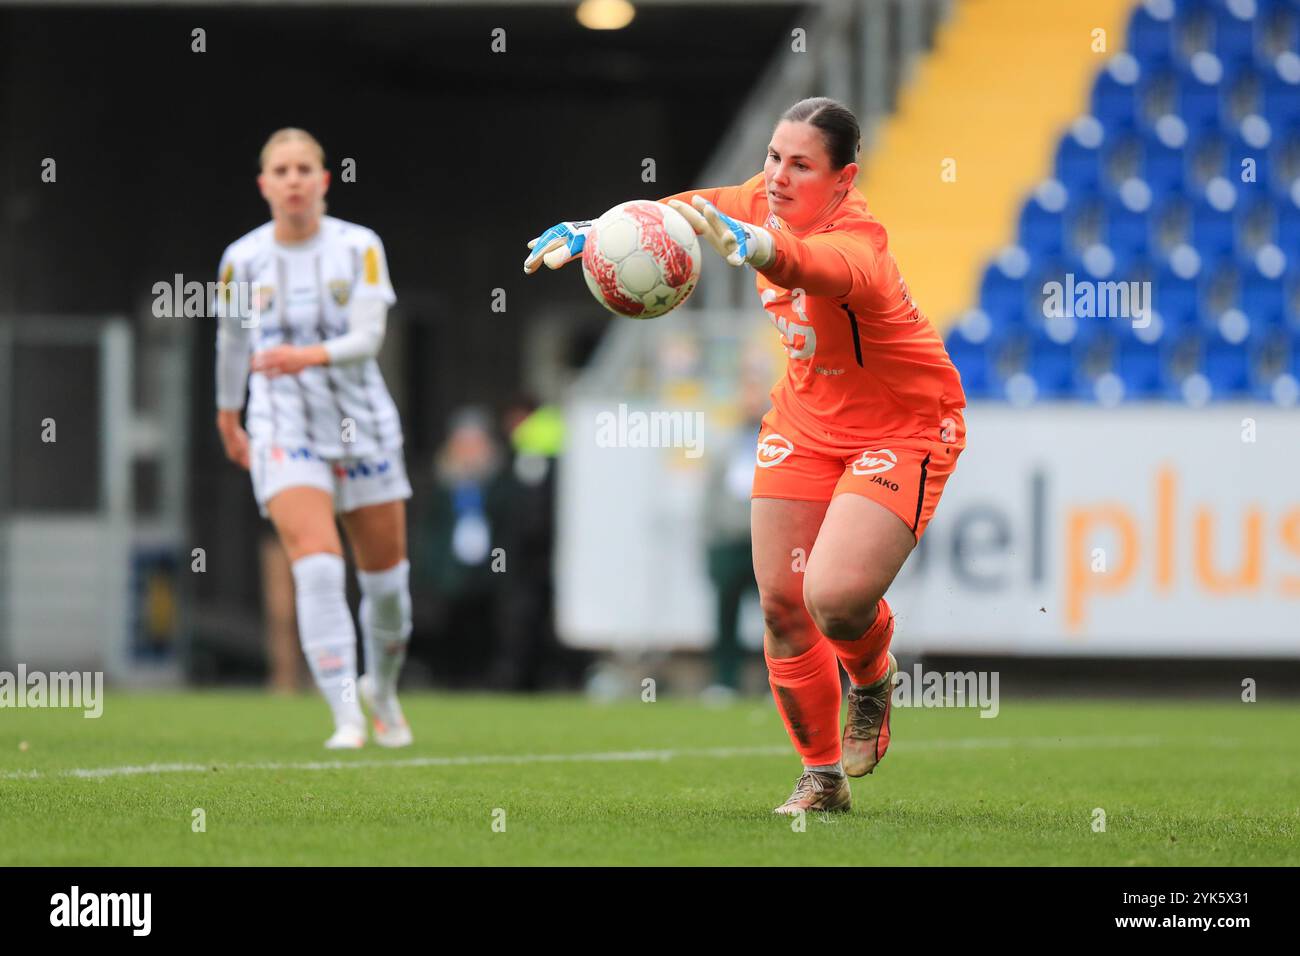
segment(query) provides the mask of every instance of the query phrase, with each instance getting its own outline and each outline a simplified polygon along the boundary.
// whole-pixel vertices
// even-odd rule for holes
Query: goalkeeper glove
[[[524,270],[526,274],[531,274],[538,270],[543,262],[550,270],[558,269],[573,259],[581,256],[587,236],[592,226],[592,221],[565,221],[552,226],[536,238],[528,242],[528,248],[532,250],[524,262]]]
[[[775,249],[773,239],[768,231],[758,226],[729,217],[702,196],[696,195],[689,206],[679,200],[670,200],[669,205],[685,217],[696,233],[701,236],[732,266],[749,264],[759,269],[769,266],[775,259]]]

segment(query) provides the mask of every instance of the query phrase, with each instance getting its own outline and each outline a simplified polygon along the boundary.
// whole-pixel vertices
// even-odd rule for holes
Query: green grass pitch
[[[787,796],[799,769],[770,700],[745,700],[716,709],[680,699],[598,705],[578,698],[408,694],[403,699],[417,742],[403,751],[326,752],[327,710],[316,697],[274,698],[251,692],[136,694],[109,691],[100,720],[65,710],[0,710],[0,865],[551,864],[1298,865],[1300,853],[1300,705],[1254,703],[1003,700],[999,717],[984,720],[972,709],[897,709],[892,750],[874,775],[854,781],[851,813],[809,817],[802,832],[769,811]],[[204,810],[205,832],[193,832],[194,810]],[[1105,832],[1094,832],[1095,808],[1105,812]]]

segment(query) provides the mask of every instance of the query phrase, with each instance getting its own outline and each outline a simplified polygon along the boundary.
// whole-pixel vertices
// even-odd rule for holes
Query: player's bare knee
[[[819,631],[830,639],[840,641],[851,641],[860,636],[867,629],[859,624],[859,619],[851,614],[823,611],[814,607],[809,609]]]
[[[806,584],[804,597],[808,612],[820,632],[832,640],[849,641],[858,639],[869,629],[874,621],[879,598],[874,592],[864,588],[835,585]]]
[[[326,537],[311,534],[289,535],[282,534],[281,538],[287,554],[291,562],[310,555],[321,553],[331,554],[342,557],[342,552],[335,544]]]
[[[760,604],[766,628],[773,637],[788,643],[798,643],[801,637],[808,631],[807,618],[800,597],[795,593],[780,589],[760,590]]]

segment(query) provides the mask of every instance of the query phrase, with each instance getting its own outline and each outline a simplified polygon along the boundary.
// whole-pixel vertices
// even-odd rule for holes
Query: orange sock
[[[865,687],[883,678],[888,670],[887,654],[893,635],[893,613],[883,597],[878,604],[876,622],[860,637],[851,641],[827,640],[856,687]]]
[[[815,646],[795,658],[773,659],[765,654],[770,683],[778,710],[786,725],[791,740],[806,766],[820,766],[836,764],[841,758],[840,708],[842,692],[835,654],[828,642],[819,636]]]

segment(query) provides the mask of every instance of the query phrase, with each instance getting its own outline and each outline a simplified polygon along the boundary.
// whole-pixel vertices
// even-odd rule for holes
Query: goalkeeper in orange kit
[[[752,266],[760,299],[781,337],[788,356],[786,376],[773,388],[758,440],[751,512],[754,565],[765,623],[764,647],[774,699],[805,767],[790,797],[775,812],[848,810],[852,799],[847,777],[872,773],[890,745],[891,687],[898,667],[890,649],[895,622],[884,595],[926,528],[965,442],[964,391],[939,335],[911,298],[880,225],[855,187],[860,127],[850,110],[832,99],[812,97],[788,109],[773,131],[763,172],[738,185],[684,192],[666,199],[731,266]],[[559,267],[580,254],[590,222],[563,222],[532,240],[524,271]],[[840,732],[841,665],[851,679],[847,718]]]

